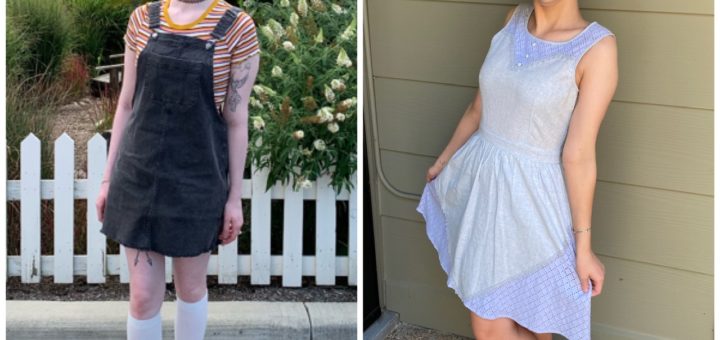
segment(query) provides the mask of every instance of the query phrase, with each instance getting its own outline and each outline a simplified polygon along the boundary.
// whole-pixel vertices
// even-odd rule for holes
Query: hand
[[[242,206],[242,201],[239,199],[228,200],[225,206],[224,213],[223,229],[219,237],[222,245],[225,245],[234,241],[242,231],[241,229],[244,223],[244,220]]]
[[[444,167],[445,163],[438,160],[427,170],[426,179],[427,182],[429,182],[435,178],[442,170]]]
[[[100,187],[99,193],[96,199],[96,204],[95,202],[98,219],[102,224],[104,218],[104,213],[106,202],[108,189],[109,185],[109,181],[103,180]]]
[[[579,251],[576,256],[576,270],[581,282],[583,292],[587,292],[588,286],[588,279],[592,281],[592,297],[596,296],[601,293],[603,285],[605,273],[605,267],[591,249],[586,251]]]

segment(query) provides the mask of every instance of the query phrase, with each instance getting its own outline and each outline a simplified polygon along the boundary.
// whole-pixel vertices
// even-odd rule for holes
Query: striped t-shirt
[[[240,11],[232,26],[228,30],[224,37],[216,42],[214,54],[214,95],[216,104],[220,109],[225,98],[230,74],[231,63],[238,63],[259,52],[259,44],[257,40],[254,21],[246,12]],[[186,24],[176,24],[168,14],[168,7],[171,0],[161,0],[160,22],[159,31],[190,36],[207,40],[211,38],[211,34],[216,25],[227,9],[232,8],[230,4],[223,0],[214,0],[205,12],[193,22]],[[131,14],[124,39],[129,49],[133,50],[138,56],[149,40],[152,31],[149,27],[148,4],[147,3],[137,7]]]

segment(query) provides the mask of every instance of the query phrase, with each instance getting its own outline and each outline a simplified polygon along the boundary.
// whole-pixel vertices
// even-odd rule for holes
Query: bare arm
[[[122,140],[125,128],[132,111],[132,103],[136,82],[136,53],[131,49],[126,46],[124,56],[124,63],[122,75],[122,84],[114,117],[113,122],[107,162],[106,162],[103,180],[109,180],[112,175],[112,171],[114,163],[117,157],[118,148]]]
[[[426,181],[432,180],[442,169],[452,156],[470,137],[479,127],[482,111],[482,100],[480,91],[478,89],[473,100],[466,109],[449,142],[443,151],[438,157],[433,165],[428,170],[426,177]],[[514,11],[520,5],[516,5],[509,10],[504,20],[503,26],[507,25]]]
[[[582,75],[579,84],[579,97],[569,125],[569,128],[562,154],[562,161],[565,174],[565,180],[572,213],[573,227],[582,230],[590,226],[596,179],[596,141],[600,126],[616,89],[618,76],[616,40],[611,36],[601,40],[587,52],[578,65],[578,73]],[[577,247],[578,273],[585,289],[587,285],[586,278],[592,278],[594,295],[600,294],[605,269],[591,250],[591,232],[577,232],[575,236]]]
[[[247,58],[247,59],[231,68],[231,76],[226,97],[223,111],[223,115],[228,125],[229,167],[231,186],[228,200],[240,201],[242,193],[242,182],[246,159],[248,143],[248,105],[250,94],[258,72],[259,64],[259,55],[256,54]]]
[[[451,138],[447,146],[437,159],[435,162],[443,167],[452,156],[467,140],[478,128],[479,126],[482,110],[482,101],[480,92],[478,89],[473,100],[466,109]]]
[[[118,148],[122,141],[126,125],[132,110],[132,102],[135,88],[136,78],[136,67],[135,63],[136,57],[136,52],[126,46],[124,56],[124,63],[123,70],[122,85],[113,121],[108,156],[103,173],[103,177],[100,190],[95,204],[98,218],[100,222],[104,221],[105,204],[114,164],[117,157]]]

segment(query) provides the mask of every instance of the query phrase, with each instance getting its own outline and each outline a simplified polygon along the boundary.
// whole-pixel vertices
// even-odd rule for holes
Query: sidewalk
[[[210,301],[208,323],[205,340],[226,339],[310,339],[314,340],[327,339],[356,339],[356,331],[357,323],[355,302],[304,302]],[[82,301],[78,302],[40,301],[7,301],[7,339],[125,339],[125,334],[128,306],[128,301]],[[163,329],[164,339],[172,339],[175,303],[166,301],[162,306]]]

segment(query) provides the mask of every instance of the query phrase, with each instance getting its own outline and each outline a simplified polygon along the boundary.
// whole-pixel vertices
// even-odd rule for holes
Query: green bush
[[[65,0],[74,22],[74,28],[72,38],[75,52],[85,56],[88,63],[92,65],[108,63],[107,57],[111,54],[124,52],[124,43],[123,38],[131,12],[140,2],[136,0]]]
[[[8,17],[6,20],[6,59],[7,79],[16,79],[20,78],[25,74],[25,70],[29,67],[32,56],[30,50],[29,50],[31,35],[24,31],[21,26],[18,26],[13,17]]]
[[[320,0],[275,0],[269,4],[248,0],[242,5],[255,21],[261,46],[261,66],[250,102],[251,124],[249,158],[257,167],[269,169],[268,189],[278,180],[284,183],[291,181],[295,187],[305,186],[322,174],[330,173],[335,191],[353,188],[349,178],[356,171],[356,19],[355,0],[343,0],[335,2]]]
[[[13,71],[29,76],[43,74],[51,79],[58,74],[62,60],[71,50],[72,19],[61,1],[33,0],[7,0],[7,15],[17,27],[17,33],[22,33],[19,37],[28,43],[27,50],[31,57],[23,59],[25,63],[20,70]]]

